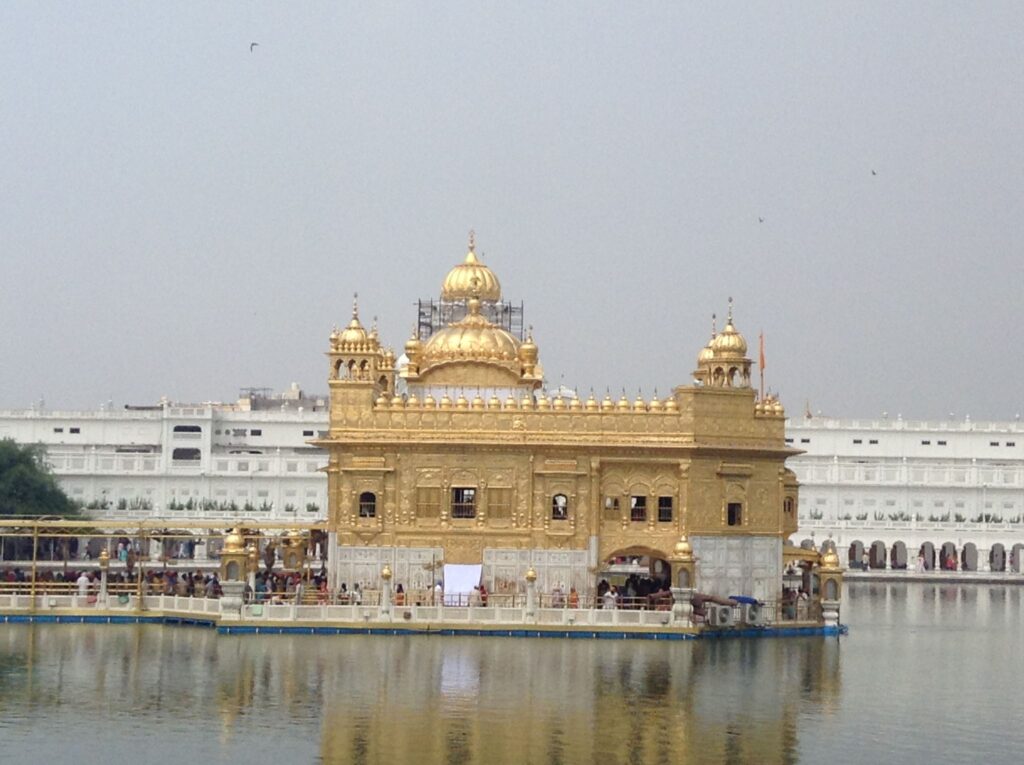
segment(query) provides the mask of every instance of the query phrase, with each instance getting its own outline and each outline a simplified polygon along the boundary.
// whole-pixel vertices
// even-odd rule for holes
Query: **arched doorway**
[[[855,540],[850,545],[848,552],[848,566],[852,569],[859,569],[863,567],[863,557],[865,549],[863,543],[859,540]]]
[[[989,554],[989,560],[990,570],[994,572],[1006,572],[1006,551],[1004,545],[1000,543],[996,543],[991,548]]]
[[[905,543],[901,541],[895,542],[890,551],[890,565],[892,569],[899,570],[906,570],[908,565],[907,552],[907,548]]]
[[[929,541],[922,544],[919,551],[919,555],[922,560],[923,569],[926,571],[934,570],[935,566],[935,557],[936,553],[934,544]]]
[[[959,566],[959,557],[955,543],[947,541],[942,546],[940,550],[940,565],[942,570],[949,571],[956,571]]]
[[[693,583],[674,583],[672,567],[665,554],[660,551],[644,547],[632,547],[614,551],[606,557],[597,574],[596,592],[599,605],[606,593],[610,591],[615,595],[617,607],[627,609],[670,609],[672,602],[670,588],[674,586],[694,587]]]
[[[869,567],[873,569],[886,569],[886,549],[884,544],[881,540],[876,540],[871,545],[869,553]]]
[[[976,546],[973,542],[969,542],[964,545],[961,561],[961,567],[963,571],[978,571],[978,551]]]
[[[1010,570],[1017,573],[1021,573],[1024,568],[1024,558],[1021,557],[1024,555],[1024,544],[1020,543],[1017,543],[1012,547],[1009,562]]]

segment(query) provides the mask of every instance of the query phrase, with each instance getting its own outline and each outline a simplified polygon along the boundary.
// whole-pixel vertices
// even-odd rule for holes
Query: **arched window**
[[[552,498],[552,520],[566,520],[568,517],[568,499],[566,495],[560,493],[554,495]]]
[[[792,517],[794,510],[794,501],[792,497],[785,497],[783,505],[783,509],[786,516]]]
[[[359,497],[359,517],[364,518],[374,518],[376,514],[376,497],[374,493],[370,492],[362,492]]]

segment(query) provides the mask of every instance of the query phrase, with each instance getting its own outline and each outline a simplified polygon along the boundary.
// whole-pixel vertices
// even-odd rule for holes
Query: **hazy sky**
[[[509,299],[523,300],[551,384],[649,396],[688,381],[716,311],[722,320],[729,295],[755,360],[758,331],[767,335],[767,379],[793,415],[809,406],[830,415],[1009,418],[1024,410],[1024,236],[1024,2],[732,3],[41,3],[0,3],[0,385],[0,407],[25,407],[43,396],[49,408],[92,408],[104,402],[231,400],[242,386],[327,388],[325,351],[332,324],[347,322],[355,289],[367,324],[378,314],[381,336],[399,351],[414,324],[416,299],[436,297],[448,269],[463,258],[469,228]]]

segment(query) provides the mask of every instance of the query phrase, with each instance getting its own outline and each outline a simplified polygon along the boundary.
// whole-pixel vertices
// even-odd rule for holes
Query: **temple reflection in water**
[[[810,703],[826,713],[835,703],[841,678],[838,641],[815,639],[691,642],[439,639],[416,637],[314,639],[300,636],[223,638],[205,630],[125,626],[10,626],[0,638],[0,653],[17,678],[0,696],[3,707],[74,702],[79,692],[87,705],[100,698],[100,716],[120,704],[127,710],[180,718],[186,728],[194,717],[219,734],[224,747],[242,746],[268,713],[302,729],[307,742],[319,736],[319,754],[324,762],[448,762],[557,761],[795,762],[799,708]]]

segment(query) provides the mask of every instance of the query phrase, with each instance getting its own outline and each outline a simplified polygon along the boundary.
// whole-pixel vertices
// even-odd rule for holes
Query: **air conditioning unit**
[[[747,625],[760,627],[765,625],[766,621],[763,607],[759,604],[751,603],[743,605],[743,620]]]
[[[732,606],[714,604],[708,606],[708,623],[711,627],[720,628],[732,627],[734,624],[734,618]]]

